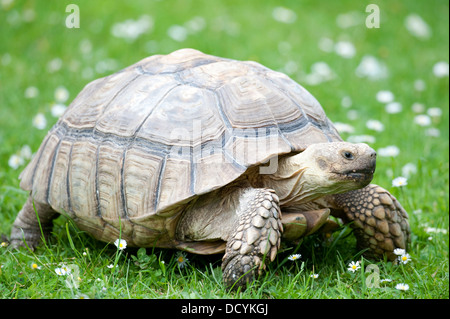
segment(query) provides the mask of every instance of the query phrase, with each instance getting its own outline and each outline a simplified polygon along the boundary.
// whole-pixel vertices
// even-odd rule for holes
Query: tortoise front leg
[[[341,218],[346,222],[351,222],[355,232],[359,249],[368,249],[364,254],[369,257],[381,258],[385,253],[389,260],[394,260],[397,256],[392,252],[396,248],[407,249],[410,242],[411,232],[408,220],[408,215],[396,198],[387,191],[378,185],[370,184],[364,188],[340,194],[330,196],[332,203],[331,215]]]
[[[35,202],[33,208],[33,200],[30,194],[22,209],[18,214],[13,224],[10,240],[12,247],[17,248],[24,245],[24,240],[30,249],[34,249],[41,241],[43,234],[46,239],[52,230],[53,224],[52,220],[56,217],[56,212],[48,205]],[[38,212],[39,220],[37,219],[36,212]],[[43,233],[41,233],[41,228]],[[41,227],[39,225],[40,222]]]
[[[236,212],[238,216],[235,226],[226,244],[226,250],[223,260],[222,268],[223,272],[223,279],[226,286],[235,288],[244,287],[265,269],[265,263],[273,261],[280,246],[282,228],[278,197],[273,190],[265,189],[249,189],[240,196],[240,209]]]

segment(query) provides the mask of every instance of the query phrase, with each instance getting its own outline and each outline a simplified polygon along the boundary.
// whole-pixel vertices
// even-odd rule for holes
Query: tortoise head
[[[277,172],[265,178],[269,185],[276,190],[283,202],[287,205],[303,203],[316,199],[324,195],[341,193],[364,187],[371,182],[375,170],[376,162],[376,152],[366,144],[356,144],[344,142],[331,142],[329,143],[319,143],[310,145],[302,152],[292,156],[288,156],[280,159]]]
[[[324,143],[314,144],[310,146],[303,152],[301,161],[307,164],[310,177],[318,176],[322,183],[328,183],[342,185],[343,189],[349,187],[352,189],[364,187],[370,183],[373,177],[376,165],[376,152],[367,145],[362,143],[356,144],[344,142],[335,142],[331,143]],[[351,189],[345,189],[346,191]]]

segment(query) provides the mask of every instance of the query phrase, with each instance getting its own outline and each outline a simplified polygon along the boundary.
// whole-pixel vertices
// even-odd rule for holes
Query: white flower
[[[396,157],[398,154],[399,156],[400,151],[398,147],[394,145],[393,145],[378,149],[377,154],[382,157]]]
[[[19,167],[24,164],[24,159],[18,155],[15,154],[11,156],[8,161],[8,165],[15,170]]]
[[[350,96],[344,96],[341,100],[341,106],[345,108],[348,108],[352,106],[352,100]]]
[[[127,247],[127,243],[126,240],[122,239],[117,239],[114,243],[114,244],[119,250],[123,250]]]
[[[69,269],[64,265],[63,264],[60,268],[56,268],[55,271],[58,275],[62,276],[65,275],[69,275],[71,273]]]
[[[388,113],[393,114],[400,113],[402,110],[402,105],[398,102],[389,102],[385,107],[385,111]]]
[[[336,22],[337,26],[343,29],[349,28],[354,26],[361,25],[364,23],[364,15],[360,13],[362,12],[356,11],[352,11],[340,14],[336,17]]]
[[[280,7],[275,7],[272,12],[272,16],[276,21],[284,23],[291,23],[295,22],[297,17],[296,13],[292,10],[284,7],[278,6]]]
[[[317,85],[323,82],[328,81],[334,78],[335,74],[332,70],[327,63],[321,61],[314,63],[311,67],[311,73],[307,74],[304,80],[309,84],[312,85]]]
[[[171,25],[167,31],[168,36],[174,40],[180,42],[184,41],[187,37],[188,33],[188,31],[185,27],[178,25]]]
[[[182,268],[187,264],[188,260],[188,258],[187,258],[185,253],[181,252],[178,252],[177,257],[177,263],[180,268]]]
[[[378,92],[377,91],[376,97],[377,101],[382,103],[386,103],[393,102],[394,98],[394,94],[390,91],[386,90],[382,90]]]
[[[283,68],[284,73],[290,74],[294,74],[298,69],[298,65],[295,61],[289,60],[291,61],[287,61]]]
[[[319,276],[319,274],[311,274],[310,277],[314,279],[317,279]]]
[[[374,136],[368,135],[353,135],[355,136],[350,136],[347,138],[347,142],[354,143],[365,143],[372,144],[376,142],[376,138]]]
[[[336,129],[337,129],[339,133],[353,133],[355,131],[354,127],[348,124],[339,122],[335,122],[334,124]]]
[[[29,145],[25,145],[21,148],[20,152],[20,156],[25,159],[31,159],[32,155],[32,153],[31,149]]]
[[[398,261],[404,264],[407,264],[410,260],[411,262],[411,256],[407,253],[406,252],[400,256],[398,256]]]
[[[406,17],[405,21],[405,25],[408,31],[414,36],[418,38],[425,39],[429,38],[431,35],[431,29],[428,25],[419,15],[415,14],[411,14]]]
[[[204,29],[206,25],[206,22],[204,18],[200,16],[197,16],[193,18],[185,23],[185,27],[187,28],[190,33],[196,33]]]
[[[441,108],[437,107],[432,107],[434,108],[430,108],[427,110],[427,114],[431,117],[440,117],[442,115],[442,111]]]
[[[388,77],[388,70],[385,64],[377,60],[374,56],[366,55],[362,59],[355,72],[357,76],[362,78],[366,77],[370,80],[379,80]]]
[[[446,229],[431,227],[426,227],[425,230],[425,232],[430,233],[440,233],[447,234],[448,232],[448,230]]]
[[[385,279],[381,279],[380,282],[380,283],[387,282],[392,282],[392,279],[387,279],[389,278]]]
[[[63,104],[59,103],[52,105],[51,112],[52,116],[59,118],[65,111],[67,107]]]
[[[436,128],[428,128],[425,132],[426,137],[427,136],[434,137],[440,137],[440,130]]]
[[[25,98],[34,98],[38,96],[39,92],[39,91],[36,87],[32,86],[29,86],[25,91]]]
[[[371,119],[366,122],[366,127],[369,129],[380,132],[384,130],[384,125],[380,121],[372,119]]]
[[[61,69],[63,63],[61,59],[59,58],[55,58],[48,62],[47,66],[47,70],[49,73],[53,73]]]
[[[426,89],[426,85],[425,81],[421,79],[416,79],[418,80],[415,80],[414,84],[414,88],[415,90],[421,92],[419,91],[424,91]]]
[[[437,62],[433,67],[433,74],[437,77],[441,78],[447,76],[448,78],[449,74],[449,63],[444,61],[439,61],[441,62]]]
[[[41,268],[42,267],[36,264],[37,263],[32,263],[31,265],[31,269],[36,270],[40,270]]]
[[[412,175],[413,174],[417,173],[417,168],[415,164],[411,163],[406,163],[402,168],[402,172],[403,176],[408,177]]]
[[[356,52],[355,46],[351,42],[347,41],[340,41],[336,43],[334,49],[337,54],[344,58],[351,58],[355,56]]]
[[[114,24],[111,29],[111,34],[116,37],[125,39],[129,41],[133,41],[144,33],[148,31],[153,27],[154,23],[153,19],[148,15],[142,15],[139,19],[135,20],[132,19],[128,19],[122,22]]]
[[[424,112],[425,109],[425,105],[421,103],[416,102],[412,104],[411,108],[414,113],[420,113]]]
[[[407,184],[407,178],[403,177],[399,177],[395,178],[392,182],[392,186],[395,187],[399,187],[406,186]]]
[[[322,37],[319,41],[318,45],[320,50],[324,51],[329,53],[333,51],[334,45],[334,44],[333,40],[327,37]]]
[[[58,86],[55,91],[54,95],[55,99],[55,101],[59,103],[63,103],[66,102],[69,97],[69,91],[63,86]]]
[[[354,273],[356,271],[361,268],[360,265],[359,261],[354,262],[353,260],[348,266],[348,270]]]
[[[112,264],[108,265],[107,264],[107,268],[111,269],[114,268],[114,265]],[[117,268],[117,265],[116,266]]]
[[[288,258],[289,260],[294,261],[295,261],[301,258],[301,254],[292,254],[294,255],[290,255]]]
[[[395,249],[393,250],[395,251],[393,251],[395,255],[400,256],[406,253],[405,249],[397,248]]]
[[[40,130],[45,129],[46,125],[47,125],[47,121],[44,115],[45,114],[39,113],[33,118],[32,122],[33,126]]]
[[[422,114],[420,115],[415,116],[414,121],[417,124],[421,126],[429,126],[431,123],[431,119],[428,115]]]
[[[103,73],[114,70],[118,67],[118,63],[115,59],[109,58],[107,59],[101,60],[96,63],[95,67],[95,71],[98,73]]]
[[[405,291],[409,289],[409,285],[408,284],[400,283],[398,284],[397,284],[395,288],[399,290]]]

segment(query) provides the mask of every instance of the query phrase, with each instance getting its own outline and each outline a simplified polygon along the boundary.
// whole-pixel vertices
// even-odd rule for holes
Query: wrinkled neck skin
[[[312,161],[305,156],[305,152],[292,156],[284,157],[279,159],[277,171],[273,174],[259,175],[260,187],[269,188],[275,190],[280,199],[280,204],[282,207],[297,206],[310,202],[329,194],[343,192],[347,190],[344,185],[331,181],[327,175],[315,165],[315,161]]]

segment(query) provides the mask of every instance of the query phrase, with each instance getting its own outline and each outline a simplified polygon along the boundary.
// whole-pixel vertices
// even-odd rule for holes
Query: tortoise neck
[[[317,185],[312,185],[310,181],[309,175],[313,173],[304,158],[303,153],[301,153],[296,155],[279,158],[278,163],[278,168],[276,172],[272,174],[260,174],[258,179],[260,184],[253,186],[274,189],[280,199],[280,206],[291,206],[305,203],[320,197],[320,192],[318,192]]]

